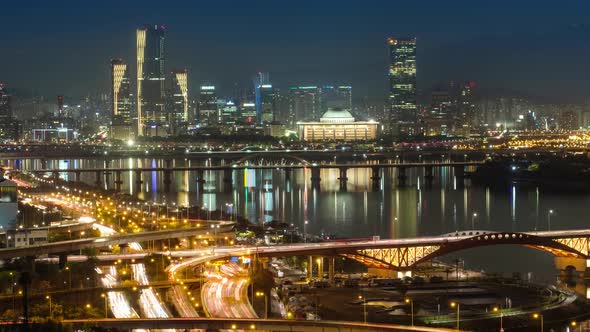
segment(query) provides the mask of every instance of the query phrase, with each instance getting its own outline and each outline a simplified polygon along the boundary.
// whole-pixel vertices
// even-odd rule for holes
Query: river
[[[225,191],[222,172],[206,171],[204,187],[199,191],[196,172],[175,172],[169,193],[164,191],[163,175],[156,172],[145,173],[141,188],[136,187],[133,171],[122,174],[122,190],[145,200],[174,203],[181,206],[198,205],[210,211],[221,210],[246,217],[253,223],[261,224],[273,220],[291,223],[308,233],[334,235],[340,238],[361,238],[378,235],[382,238],[401,238],[444,234],[462,230],[528,231],[589,228],[590,224],[587,218],[590,213],[590,195],[578,193],[555,193],[532,186],[514,185],[501,188],[492,188],[471,184],[469,180],[459,180],[454,176],[452,168],[434,168],[434,179],[432,184],[425,183],[423,169],[408,169],[406,185],[398,185],[396,169],[385,169],[376,192],[371,188],[371,169],[349,169],[347,191],[340,191],[338,169],[322,169],[320,191],[312,188],[310,170],[294,170],[288,182],[282,170],[233,170],[232,189]],[[467,267],[496,272],[520,272],[534,280],[555,280],[557,273],[553,267],[553,257],[549,254],[531,249],[513,246],[495,246],[472,249],[455,254],[466,262]],[[82,168],[104,167],[104,161],[89,159],[48,161],[47,168]],[[109,167],[127,167],[164,166],[164,160],[130,158],[110,161]],[[39,160],[1,160],[0,164],[6,164],[24,169],[41,168]],[[203,165],[208,162],[178,159],[173,162],[174,167]],[[83,173],[80,180],[91,184],[95,183],[95,173]],[[113,188],[113,175],[103,178],[103,187]],[[73,174],[62,173],[63,178],[72,180]]]

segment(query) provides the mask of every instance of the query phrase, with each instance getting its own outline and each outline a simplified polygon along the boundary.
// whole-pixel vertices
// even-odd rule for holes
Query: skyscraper
[[[13,116],[11,105],[11,97],[7,89],[4,84],[0,83],[0,141],[8,140],[9,141],[13,141],[18,139],[20,134],[20,123]]]
[[[112,116],[117,118],[126,123],[130,124],[132,120],[131,107],[131,95],[129,75],[129,67],[120,59],[113,59],[111,62],[111,86],[112,108]]]
[[[273,122],[275,119],[276,106],[276,102],[275,98],[276,96],[274,88],[271,84],[265,84],[260,86],[259,91],[259,98],[257,98],[257,116],[260,116],[261,119],[259,123],[267,124]],[[258,113],[258,105],[260,110]]]
[[[316,86],[300,86],[290,88],[291,96],[291,110],[292,116],[290,125],[293,127],[297,121],[315,121],[319,120],[321,113],[321,89]]]
[[[416,83],[416,38],[406,38],[402,39],[396,38],[388,38],[387,42],[389,46],[389,57],[390,63],[388,77],[389,75],[389,104],[390,108],[389,125],[389,132],[395,134],[399,134],[404,124],[409,124],[415,122],[417,118]]]
[[[253,80],[254,86],[255,99],[256,111],[256,123],[262,123],[262,115],[261,94],[261,90],[263,85],[268,87],[270,85],[269,74],[265,72],[258,72]]]
[[[10,96],[4,84],[0,83],[0,121],[8,118],[12,117],[12,111],[10,101]]]
[[[162,127],[166,121],[166,114],[164,109],[165,97],[165,79],[164,62],[165,58],[164,43],[166,28],[160,25],[149,26],[147,25],[137,30],[137,103],[138,125],[138,134],[151,136],[156,135],[160,135],[163,131]]]
[[[217,104],[216,87],[212,85],[201,85],[200,88],[198,106],[199,124],[203,126],[209,126],[216,125],[219,121],[218,111]]]
[[[178,134],[183,131],[183,128],[187,128],[189,116],[188,111],[189,107],[188,90],[188,74],[186,69],[182,70],[178,70],[172,71],[170,79],[171,84],[170,89],[167,95],[168,99],[168,103],[167,107],[169,131],[170,134]]]
[[[322,114],[331,109],[337,109],[351,111],[352,109],[352,86],[323,86],[321,89],[321,96]]]
[[[270,82],[268,73],[259,72],[254,80],[254,85],[256,109],[256,122],[260,124],[265,123],[270,123],[274,121],[275,113],[276,109],[275,104],[275,92],[271,83]]]

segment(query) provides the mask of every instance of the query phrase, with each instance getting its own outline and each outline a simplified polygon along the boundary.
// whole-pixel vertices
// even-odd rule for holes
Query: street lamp
[[[413,300],[410,298],[406,298],[404,302],[410,304],[411,310],[411,326],[414,326],[414,311]]]
[[[499,312],[500,316],[500,332],[502,332],[504,331],[503,326],[503,312],[501,307],[493,307],[493,312]]]
[[[304,222],[304,243],[306,243],[307,234],[306,231],[306,227],[308,223],[308,222],[306,219]]]
[[[49,302],[49,317],[51,320],[52,316],[52,300],[51,296],[47,295],[46,298]]]
[[[455,308],[455,306],[457,311],[456,316],[456,329],[459,330],[460,330],[460,305],[458,302],[454,302],[454,301],[450,303],[451,308]]]
[[[71,271],[69,266],[67,266],[66,265],[65,270],[68,271],[68,288],[71,289]]]
[[[579,331],[582,332],[582,324],[579,324],[575,321],[573,321],[569,324],[572,326],[572,330],[574,330],[576,326],[579,326]]]
[[[544,330],[544,324],[543,315],[538,313],[534,313],[533,316],[534,319],[540,319],[540,328],[541,332],[545,331]]]
[[[549,231],[551,227],[551,217],[554,213],[554,210],[553,209],[549,209],[547,215],[547,220],[548,225],[547,227]]]
[[[361,294],[360,296],[359,294],[358,299],[362,301],[363,309],[364,324],[367,324],[367,315],[366,304],[366,300]]]
[[[101,297],[104,298],[104,317],[107,318],[108,318],[108,298],[106,294],[102,292]]]
[[[266,295],[263,291],[257,291],[256,294],[257,297],[264,297],[265,305],[265,319],[268,319],[268,299]]]
[[[211,225],[212,230],[213,228],[214,234],[214,239],[216,247],[217,245],[217,233],[220,226],[218,224],[216,225]]]
[[[475,224],[475,220],[478,216],[477,212],[474,212],[472,215],[471,222],[472,220],[472,227],[473,231],[475,229],[474,224]]]

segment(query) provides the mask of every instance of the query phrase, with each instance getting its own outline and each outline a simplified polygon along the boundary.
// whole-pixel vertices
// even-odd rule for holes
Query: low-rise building
[[[376,139],[379,123],[375,121],[356,121],[349,111],[338,109],[331,109],[324,113],[319,122],[298,122],[297,125],[300,139],[313,142],[322,141],[357,141],[361,140],[368,141]]]
[[[8,247],[18,248],[44,244],[48,243],[48,228],[40,228],[38,229],[21,229],[11,230],[7,231]]]

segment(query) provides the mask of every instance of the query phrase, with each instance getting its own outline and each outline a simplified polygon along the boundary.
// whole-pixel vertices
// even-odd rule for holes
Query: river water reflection
[[[200,191],[195,172],[174,172],[170,192],[164,192],[163,175],[156,172],[144,173],[141,188],[136,187],[135,172],[122,173],[122,190],[149,201],[165,201],[183,206],[198,205],[210,211],[221,209],[246,217],[253,223],[261,224],[273,220],[291,223],[303,230],[305,220],[309,221],[305,229],[309,233],[334,235],[341,238],[360,238],[378,235],[382,238],[401,238],[442,234],[471,229],[507,231],[526,231],[589,228],[590,195],[556,193],[529,186],[516,185],[496,189],[471,184],[469,180],[460,180],[455,177],[452,168],[434,168],[434,181],[430,185],[425,182],[423,169],[408,169],[405,186],[398,185],[396,169],[384,169],[377,192],[372,189],[370,169],[349,169],[347,191],[340,191],[338,169],[322,169],[321,174],[321,187],[319,191],[312,188],[310,170],[294,170],[289,181],[282,170],[233,170],[231,189],[223,184],[223,172],[205,171],[205,183]],[[490,271],[519,271],[525,273],[532,272],[533,277],[554,278],[553,259],[548,253],[512,246],[496,246],[471,250],[457,254],[471,267],[480,267]],[[78,168],[105,167],[104,160],[61,160],[48,162],[47,168]],[[108,167],[127,167],[164,166],[164,160],[131,158],[111,161]],[[41,168],[39,161],[1,161],[24,169]],[[180,159],[173,162],[174,167],[202,165],[207,162]],[[91,184],[95,183],[95,174],[83,173],[80,180]],[[113,174],[104,177],[102,183],[105,188],[113,188]],[[72,179],[73,174],[63,173],[62,177]]]

